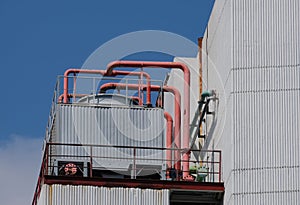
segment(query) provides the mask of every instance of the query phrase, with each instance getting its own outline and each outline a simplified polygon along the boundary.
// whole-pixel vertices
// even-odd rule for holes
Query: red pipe
[[[144,76],[145,76],[147,83],[147,87],[146,94],[147,92],[146,103],[147,105],[151,105],[151,92],[150,88],[151,84],[151,77],[147,72],[139,71],[141,72],[127,71],[123,71],[115,70],[117,71],[112,71],[112,75],[108,75],[110,76],[123,75],[127,75],[140,76],[142,80],[143,75]],[[107,74],[108,73],[104,74],[107,75]]]
[[[69,94],[68,93],[67,98],[75,98],[87,96],[89,94]],[[64,99],[64,94],[61,94],[58,99],[58,103],[62,103]]]
[[[185,179],[189,177],[189,157],[190,159],[189,145],[190,131],[189,129],[190,117],[190,73],[189,69],[185,64],[178,62],[156,62],[130,61],[114,61],[109,64],[106,71],[107,75],[111,75],[114,68],[117,67],[135,67],[142,68],[140,67],[155,68],[166,68],[179,69],[183,71],[184,75],[184,92],[183,90],[184,96],[184,123],[183,121],[184,127],[183,148],[186,149],[186,153],[184,153],[183,158],[183,179]]]
[[[95,70],[77,69],[69,69],[65,71],[64,76],[64,85],[63,96],[64,103],[68,103],[68,76],[72,73],[74,74],[79,73],[98,74],[102,75],[102,76],[106,74],[106,71],[104,70]],[[123,75],[142,76],[140,77],[145,76],[145,77],[147,81],[147,85],[150,86],[151,84],[151,77],[148,73],[144,72],[123,71],[112,71],[110,75],[110,76]],[[145,102],[149,105],[151,105],[151,93],[150,89],[147,89],[147,102]]]
[[[172,148],[172,136],[173,132],[172,134],[173,126],[173,120],[171,116],[168,112],[165,111],[164,114],[164,116],[167,122],[166,140],[167,147],[168,149]],[[166,153],[167,164],[168,168],[171,168],[172,166],[172,159],[171,150],[167,150]]]
[[[178,149],[181,149],[181,103],[181,97],[180,93],[175,87],[169,86],[163,86],[163,90],[167,92],[171,92],[174,96],[174,106],[175,110],[174,117],[175,124],[174,131],[175,145],[176,145]],[[104,92],[109,89],[113,89],[117,88],[124,89],[138,89],[139,85],[134,84],[114,83],[105,83],[107,84],[103,84],[100,88],[100,92]],[[181,170],[180,163],[180,151],[176,152],[175,160],[176,162],[175,167],[177,170]],[[150,88],[151,91],[161,91],[161,87],[157,85],[151,85]]]
[[[177,149],[181,149],[181,95],[177,88],[170,86],[163,86],[163,91],[167,92],[171,92],[174,96],[174,110],[175,108],[174,115],[175,122],[174,133],[174,141],[176,146],[177,144]],[[178,170],[182,169],[181,168],[180,151],[177,151],[175,157],[175,162],[176,160],[175,167]],[[155,85],[151,85],[151,90],[154,91],[161,91],[161,86]]]
[[[167,142],[166,140],[167,148],[172,148],[172,144],[173,128],[173,121],[172,117],[169,113],[165,111],[164,114],[164,116],[167,122],[167,127],[166,136]],[[168,168],[171,168],[172,166],[172,161],[171,150],[167,150],[166,152],[166,156]],[[87,96],[87,94],[68,94],[68,97],[80,97]],[[140,101],[141,100],[139,97],[135,96],[134,95],[131,99]],[[59,96],[58,102],[61,103],[63,99],[63,94]]]

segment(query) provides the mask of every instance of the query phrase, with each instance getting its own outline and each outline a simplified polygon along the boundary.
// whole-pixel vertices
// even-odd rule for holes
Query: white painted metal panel
[[[192,124],[196,113],[198,108],[198,102],[200,98],[199,91],[199,58],[195,57],[196,58],[179,57],[175,57],[173,62],[180,62],[185,64],[189,68],[190,72],[190,122],[189,122],[191,126],[196,126],[196,124]],[[184,75],[182,71],[176,69],[172,69],[169,74],[169,78],[166,85],[175,87],[180,92],[181,98],[181,134],[181,145],[183,144],[184,128],[183,124],[184,118],[184,97],[186,96],[184,92]],[[171,114],[175,123],[174,106],[174,95],[166,92],[164,96],[164,102],[165,106],[164,108],[167,112]],[[198,142],[196,141],[195,145],[198,147]],[[194,155],[192,155],[192,160],[194,160]],[[191,133],[191,135],[195,133]]]
[[[300,89],[299,82],[300,78],[299,59],[299,1],[292,0],[286,1],[272,1],[233,1],[233,33],[235,42],[233,50],[233,71],[234,75],[233,92],[235,104],[234,136],[235,148],[235,163],[234,170],[236,174],[234,192],[237,197],[237,204],[298,204],[300,191],[299,186],[300,175],[299,168],[300,164],[298,147],[299,143],[299,101]]]
[[[164,126],[164,121],[163,110],[158,108],[151,108],[147,109],[141,108],[104,107],[94,106],[68,105],[58,105],[56,119],[57,132],[56,137],[52,142],[81,144],[104,145],[132,146],[141,147],[149,147],[160,148],[165,147]],[[94,167],[99,166],[107,168],[122,168],[127,170],[129,166],[133,164],[134,152],[132,148],[127,149],[106,147],[93,147],[92,150],[87,146],[74,147],[72,146],[55,146],[55,154],[71,155],[76,156],[87,156],[94,155],[93,159]],[[165,163],[161,160],[165,160],[164,151],[158,150],[136,149],[136,156],[140,160],[136,160],[136,164],[157,165],[161,166]],[[81,161],[89,161],[89,157],[84,157]],[[72,159],[72,158],[60,157],[60,159]],[[73,158],[77,162],[79,158]],[[120,158],[131,158],[129,159],[122,159]]]
[[[225,183],[225,191],[224,204],[297,204],[300,200],[300,153],[299,149],[300,139],[300,111],[299,107],[300,99],[300,0],[250,0],[216,0],[203,41],[203,67],[205,84],[208,89],[216,89],[220,96],[218,108],[215,118],[207,118],[207,131],[209,135],[205,147],[222,149],[223,158],[223,179]],[[225,118],[225,128],[218,126]],[[221,108],[226,103],[226,112],[220,112]]]
[[[190,115],[190,119],[191,123],[194,117],[196,110],[197,112],[199,97],[200,97],[199,92],[199,59],[195,57],[196,58],[190,58],[176,57],[175,59],[174,57],[174,62],[179,62],[183,63],[188,66],[188,67],[190,71],[190,82],[191,86],[190,93],[190,109],[191,107]],[[183,101],[184,103],[184,97],[185,95],[183,91],[184,87],[184,75],[182,71],[174,69],[170,71],[170,75],[169,79],[167,83],[168,86],[172,86],[179,90],[181,97],[181,139],[183,136],[183,128],[184,112],[183,110],[184,106]],[[165,96],[164,100],[166,107],[165,105],[165,110],[171,114],[174,120],[174,98],[173,94],[166,93]]]
[[[222,180],[224,181],[225,189],[224,204],[233,204],[234,202],[233,192],[234,182],[233,168],[234,164],[233,145],[233,122],[233,101],[231,93],[232,91],[232,75],[231,71],[232,61],[232,49],[233,45],[231,25],[232,7],[232,0],[217,1],[215,3],[203,40],[202,47],[203,81],[204,89],[214,89],[217,93],[218,100],[210,103],[210,107],[211,111],[215,111],[215,115],[207,117],[205,125],[207,138],[204,145],[204,149],[222,149]]]
[[[94,204],[103,205],[153,205],[151,204],[160,205],[169,205],[169,190],[164,189],[164,190],[145,189],[133,188],[124,188],[118,187],[110,188],[106,187],[86,186],[59,185],[59,184],[50,185],[44,184],[42,188],[41,194],[38,200],[38,205],[91,205],[89,204],[96,205]]]
[[[104,144],[113,145],[136,146],[140,146],[147,145],[147,147],[164,147],[164,142],[163,137],[164,131],[163,120],[164,122],[163,111],[164,110],[155,108],[147,109],[137,108],[101,107],[70,105],[58,105],[57,118],[57,137],[54,142],[74,143],[91,144]]]

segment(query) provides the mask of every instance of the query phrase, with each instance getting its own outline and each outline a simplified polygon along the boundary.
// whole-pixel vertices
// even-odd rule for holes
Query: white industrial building
[[[203,89],[215,89],[219,98],[211,108],[216,113],[212,116],[208,115],[205,124],[206,136],[203,149],[222,149],[222,174],[225,187],[224,204],[299,204],[300,199],[300,79],[300,0],[216,0],[201,46]]]
[[[176,57],[173,61],[183,63],[189,67],[191,75],[190,98],[190,149],[217,150],[222,154],[222,158],[213,154],[191,154],[190,167],[195,163],[207,166],[206,181],[190,181],[185,179],[172,181],[168,178],[165,157],[167,150],[155,150],[162,161],[157,164],[148,159],[135,160],[136,156],[144,156],[145,150],[134,154],[134,164],[131,164],[132,153],[128,152],[123,162],[119,151],[113,153],[108,146],[103,156],[103,147],[112,145],[100,139],[94,140],[101,134],[109,136],[115,134],[111,139],[118,148],[131,149],[137,146],[147,146],[154,149],[161,144],[165,149],[167,128],[163,124],[163,113],[168,112],[175,121],[174,94],[164,93],[164,107],[131,107],[126,86],[126,95],[120,105],[109,107],[116,115],[113,120],[108,120],[99,126],[94,119],[108,116],[107,111],[108,107],[100,103],[88,105],[83,105],[78,102],[64,105],[55,98],[46,135],[47,140],[54,149],[49,149],[54,159],[43,158],[47,163],[46,169],[42,168],[33,204],[160,204],[164,205],[173,204],[244,204],[299,204],[300,200],[300,46],[300,0],[216,0],[204,36],[199,41],[199,55],[195,58]],[[118,133],[113,121],[127,121],[117,116],[130,115],[139,118],[138,126],[147,128],[150,114],[155,122],[155,129],[148,130],[147,140],[152,140],[151,135],[160,136],[151,146],[141,140],[138,144],[127,137],[132,135],[143,136],[143,133],[136,133],[134,129],[123,127],[130,134]],[[66,176],[58,176],[60,166],[67,160],[66,155],[70,154],[75,155],[81,154],[82,159],[77,155],[74,162],[82,170],[83,178],[76,178],[76,182],[70,182]],[[183,71],[172,69],[162,86],[175,86],[181,94],[181,107],[185,105]],[[132,168],[144,170],[142,160],[146,160],[152,170],[156,170],[159,176],[154,176],[156,181],[136,181],[138,174],[132,172]],[[111,156],[116,157],[117,162],[105,166],[116,171],[116,164],[124,164],[121,171],[111,179],[93,179],[92,175],[112,175],[112,173],[104,172],[101,166]],[[199,116],[204,110],[198,111],[202,91],[213,90],[214,96],[210,101],[204,120],[200,122]],[[181,144],[187,130],[183,127],[186,112],[181,109]],[[61,143],[71,143],[72,148],[57,148]],[[79,133],[84,137],[87,133],[92,138],[80,138]],[[73,135],[78,135],[77,141],[73,140]],[[78,148],[77,143],[87,144]],[[60,139],[53,142],[49,139]],[[220,167],[221,173],[217,172]]]

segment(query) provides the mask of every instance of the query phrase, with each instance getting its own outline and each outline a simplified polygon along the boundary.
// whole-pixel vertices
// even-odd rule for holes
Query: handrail
[[[159,158],[152,157],[144,158],[138,155],[138,150],[146,150],[169,151],[178,151],[182,154],[185,154],[187,150],[183,149],[170,148],[162,147],[155,147],[133,146],[110,145],[80,144],[70,143],[48,142],[46,145],[44,153],[40,172],[37,184],[35,191],[33,200],[32,205],[36,205],[39,197],[44,179],[44,176],[57,176],[53,173],[48,170],[52,168],[59,166],[52,164],[52,159],[56,159],[60,157],[68,158],[72,159],[71,162],[75,159],[82,158],[86,158],[90,162],[89,167],[89,179],[94,177],[92,172],[93,168],[102,169],[93,164],[93,161],[100,158],[108,160],[133,160],[133,166],[131,169],[133,173],[137,173],[137,166],[136,162],[142,160],[153,160],[163,161]],[[194,150],[190,149],[189,152],[195,152],[206,153],[206,156],[213,156],[210,161],[208,158],[201,160],[201,164],[206,164],[208,170],[197,173],[203,173],[207,175],[212,176],[212,182],[221,182],[221,167],[222,159],[220,150]],[[90,152],[83,155],[77,155],[68,153],[64,154],[50,153],[51,146],[57,146],[86,147]],[[99,156],[94,153],[94,148],[112,148],[132,150],[133,156],[131,153],[130,157],[126,156]],[[188,161],[182,161],[188,163],[198,163],[198,160],[190,160]],[[115,167],[114,170],[120,169],[120,167]],[[163,159],[167,163],[169,159]],[[138,175],[134,175],[133,179]],[[178,180],[185,180],[183,178]],[[147,170],[153,170],[149,168]],[[215,176],[219,176],[216,179]],[[214,155],[217,154],[217,156]],[[114,165],[117,166],[117,164]]]
[[[38,179],[35,191],[33,200],[32,205],[36,205],[37,204],[37,200],[40,194],[41,190],[41,188],[43,181],[45,173],[45,169],[47,172],[48,164],[48,158],[49,152],[48,148],[49,148],[48,142],[45,147],[44,154],[42,160],[42,162]]]
[[[48,141],[51,135],[51,131],[53,127],[54,123],[54,121],[56,113],[56,109],[59,93],[60,92],[59,88],[60,84],[59,79],[57,79],[54,90],[54,93],[52,99],[50,111],[48,120],[46,128],[45,141]]]

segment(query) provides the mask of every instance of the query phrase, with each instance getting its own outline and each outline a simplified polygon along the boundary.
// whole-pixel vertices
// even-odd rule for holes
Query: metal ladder
[[[197,138],[204,138],[204,140],[206,136],[205,135],[201,135],[200,130],[201,125],[204,120],[204,117],[209,114],[213,114],[213,112],[210,112],[209,109],[209,104],[212,99],[215,99],[215,92],[213,91],[206,91],[201,94],[201,98],[199,102],[198,100],[198,107],[190,127],[190,132],[191,134],[190,139],[191,137],[190,144],[190,149],[194,150],[198,149],[195,143]],[[194,152],[193,153],[196,159],[200,158],[199,157],[199,152],[198,154]]]

